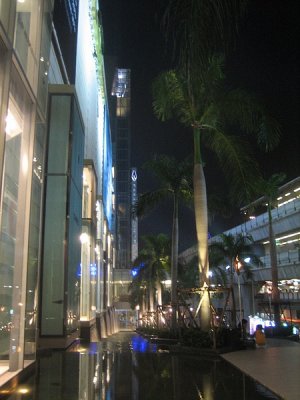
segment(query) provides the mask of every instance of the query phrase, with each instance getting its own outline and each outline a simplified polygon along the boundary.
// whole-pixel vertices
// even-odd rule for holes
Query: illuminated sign
[[[131,260],[133,261],[137,258],[138,254],[138,220],[136,216],[133,216],[131,220]],[[131,203],[133,207],[136,203],[138,199],[137,184],[137,171],[134,167],[131,170]]]
[[[134,169],[133,169],[131,174],[131,178],[134,183],[137,179],[137,171]]]

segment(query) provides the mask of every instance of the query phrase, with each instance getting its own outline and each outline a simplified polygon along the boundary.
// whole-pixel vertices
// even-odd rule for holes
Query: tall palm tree
[[[136,276],[133,278],[133,282],[130,288],[132,295],[136,296],[136,298],[141,300],[141,296],[137,295],[138,290],[142,288],[141,294],[146,287],[148,296],[147,307],[148,311],[154,312],[154,289],[156,289],[158,293],[158,302],[161,302],[161,282],[166,278],[170,263],[170,240],[165,234],[160,234],[158,235],[151,235],[143,236],[142,238],[144,245],[137,258],[134,262],[134,266],[137,272]]]
[[[214,242],[209,245],[210,252],[214,254],[214,256],[218,258],[218,263],[224,266],[224,264],[229,265],[230,288],[232,296],[232,325],[236,327],[236,307],[234,293],[234,275],[236,271],[239,275],[241,269],[243,268],[249,278],[251,275],[248,264],[243,260],[247,257],[251,257],[252,263],[257,263],[258,259],[253,251],[252,246],[254,242],[252,236],[240,234],[236,235],[228,234],[221,234],[219,237],[219,241]]]
[[[277,258],[276,241],[274,232],[273,225],[272,209],[277,206],[277,201],[279,185],[282,184],[286,177],[285,173],[278,173],[273,175],[267,180],[262,178],[259,180],[257,185],[258,189],[258,193],[263,195],[263,199],[261,201],[265,203],[267,207],[268,219],[268,225],[270,248],[271,276],[272,274],[272,300],[275,326],[279,326],[281,322],[280,315],[280,293],[278,287],[278,269]]]
[[[179,228],[178,219],[178,208],[180,200],[187,202],[192,200],[192,195],[191,181],[192,173],[192,166],[188,159],[180,162],[173,157],[162,155],[157,155],[150,161],[145,164],[152,171],[159,182],[160,186],[159,188],[141,195],[136,205],[136,211],[137,215],[143,215],[150,209],[152,209],[170,197],[173,203],[173,208],[171,250],[171,304],[173,309],[172,318],[172,330],[176,329],[177,291],[177,275],[178,253]]]
[[[254,99],[241,90],[227,90],[224,85],[223,62],[222,57],[212,56],[208,66],[200,75],[173,70],[163,73],[153,82],[153,106],[156,116],[163,121],[175,116],[183,124],[192,130],[194,142],[194,172],[193,176],[195,217],[199,258],[199,269],[202,285],[202,292],[200,320],[202,329],[206,331],[210,330],[210,309],[208,287],[209,266],[208,261],[208,232],[207,199],[202,145],[206,146],[215,154],[228,181],[229,188],[240,202],[243,194],[248,194],[251,187],[248,182],[253,182],[258,175],[257,166],[245,141],[236,135],[228,134],[225,129],[229,121],[234,126],[239,125],[246,133],[256,133],[259,145],[265,145],[265,149],[270,149],[279,141],[279,129],[276,123]]]

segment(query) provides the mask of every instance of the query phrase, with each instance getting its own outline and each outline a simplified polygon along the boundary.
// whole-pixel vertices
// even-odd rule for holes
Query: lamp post
[[[240,278],[240,271],[242,267],[242,264],[239,259],[238,256],[236,256],[234,264],[234,267],[237,275],[238,289],[239,307],[239,321],[242,326],[242,317],[243,317],[242,313],[241,296]]]

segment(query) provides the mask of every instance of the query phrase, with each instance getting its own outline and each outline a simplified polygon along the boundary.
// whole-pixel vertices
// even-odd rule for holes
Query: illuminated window
[[[117,97],[116,116],[119,117],[127,117],[130,111],[130,100],[129,98]]]

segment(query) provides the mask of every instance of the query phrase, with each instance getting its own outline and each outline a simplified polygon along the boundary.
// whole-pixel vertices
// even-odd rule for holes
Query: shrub
[[[204,332],[199,328],[187,328],[189,329],[184,329],[181,333],[181,339],[180,341],[182,345],[186,346],[204,348],[212,348],[213,344],[212,336],[210,332]]]

